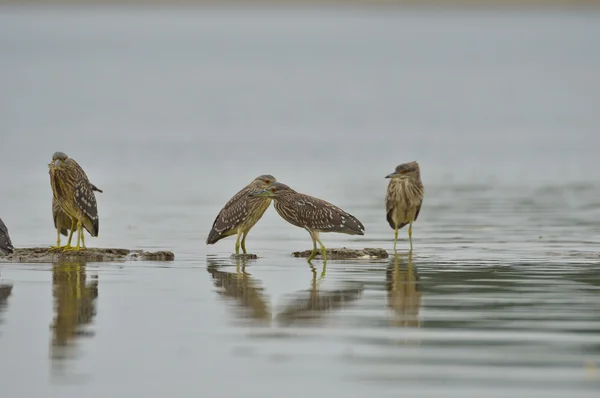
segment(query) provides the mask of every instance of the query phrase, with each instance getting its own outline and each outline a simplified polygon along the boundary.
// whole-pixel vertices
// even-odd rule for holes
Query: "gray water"
[[[88,246],[174,251],[175,262],[0,264],[0,391],[3,397],[48,396],[56,397],[273,396],[385,396],[504,397],[508,396],[595,397],[600,386],[600,253],[600,178],[598,150],[600,143],[600,13],[596,10],[450,10],[386,8],[137,8],[1,7],[0,12],[0,212],[16,247],[48,246],[55,243],[47,165],[54,151],[62,150],[77,160],[103,193],[97,195],[100,217],[100,237],[85,239]],[[409,257],[406,230],[402,231],[398,257],[377,261],[344,261],[314,262],[314,269],[290,252],[311,248],[309,234],[284,222],[271,207],[249,235],[246,247],[261,258],[243,263],[228,258],[235,246],[232,237],[209,247],[204,242],[218,210],[233,194],[259,174],[270,173],[296,190],[329,200],[358,217],[366,227],[366,236],[322,235],[327,247],[392,247],[393,231],[387,226],[383,204],[388,175],[399,162],[419,160],[427,193],[419,219],[414,226],[414,251]]]

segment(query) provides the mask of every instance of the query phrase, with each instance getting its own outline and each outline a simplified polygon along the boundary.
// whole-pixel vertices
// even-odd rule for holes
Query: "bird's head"
[[[294,191],[288,186],[284,184],[278,182],[274,182],[264,189],[256,192],[251,193],[249,196],[259,197],[263,197],[276,198],[286,194]]]
[[[404,163],[397,166],[394,172],[386,176],[385,178],[392,178],[404,179],[418,177],[420,174],[419,164],[415,161],[411,161],[413,162]]]
[[[60,167],[61,164],[68,159],[68,157],[65,153],[61,152],[55,152],[52,157],[52,161],[51,162],[48,166],[50,167],[48,168],[56,168]]]
[[[258,190],[262,190],[268,187],[268,186],[276,181],[275,177],[271,175],[261,175],[254,179],[253,184],[254,187]]]

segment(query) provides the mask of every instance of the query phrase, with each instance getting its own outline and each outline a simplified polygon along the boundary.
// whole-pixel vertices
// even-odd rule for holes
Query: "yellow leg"
[[[61,237],[60,230],[61,229],[57,229],[57,242],[56,246],[52,246],[48,249],[50,250],[54,250],[61,249],[64,248],[60,246],[60,242],[61,240],[60,235]]]
[[[411,252],[413,248],[412,241],[412,221],[409,226],[408,233],[409,235],[410,247]]]
[[[236,254],[239,254],[240,244],[241,231],[238,231],[237,236],[237,238],[235,246]]]
[[[80,226],[81,234],[81,245],[82,249],[86,249],[84,239],[84,234],[85,232],[82,225]]]
[[[324,263],[326,263],[327,260],[326,249],[323,243],[317,238],[317,240],[321,247],[321,250],[323,258]]]
[[[313,249],[310,256],[309,256],[308,260],[307,260],[309,264],[311,263],[312,259],[316,256],[317,252],[317,245],[315,237],[311,234],[311,237],[313,241]]]
[[[77,251],[81,250],[80,241],[81,241],[82,227],[81,222],[77,221],[76,225],[71,231],[71,236],[72,234],[74,229],[76,228],[78,233],[77,238],[77,244],[75,247],[71,247],[68,243],[67,246],[63,249],[66,251]]]
[[[241,247],[244,254],[248,254],[247,253],[245,246],[245,240],[248,232],[243,232],[242,234]]]
[[[396,247],[398,236],[398,229],[396,226],[395,230],[394,245],[394,252],[396,252]]]
[[[68,239],[67,246],[66,244],[63,248],[63,250],[69,250],[72,248],[71,245],[73,234],[77,226],[77,221],[74,219],[72,219],[71,227]]]

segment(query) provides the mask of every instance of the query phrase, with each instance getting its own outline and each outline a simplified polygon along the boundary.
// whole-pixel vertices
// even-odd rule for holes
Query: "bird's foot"
[[[47,249],[50,251],[60,251],[64,250],[67,246],[66,245],[64,246],[51,246]]]
[[[79,246],[74,246],[76,247],[68,246],[70,247],[65,247],[63,250],[63,252],[68,251],[82,251],[86,249]]]

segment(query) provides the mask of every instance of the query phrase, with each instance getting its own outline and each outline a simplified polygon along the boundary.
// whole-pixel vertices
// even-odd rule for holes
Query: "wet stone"
[[[385,249],[377,248],[349,249],[347,248],[327,248],[327,260],[342,259],[384,259],[389,257],[388,253]],[[304,250],[306,251],[294,252],[291,254],[296,257],[308,258],[313,250]],[[314,259],[318,259],[322,257],[319,249]]]
[[[20,249],[15,249],[12,254],[5,256],[0,256],[0,262],[9,263],[23,263],[54,262],[68,260],[78,260],[90,262],[100,262],[117,261],[117,262],[141,260],[146,261],[174,261],[174,254],[169,251],[165,251],[149,252],[141,250],[133,250],[117,248],[89,248],[79,251],[69,251],[51,250],[48,248],[22,248]]]
[[[255,254],[247,253],[249,254],[233,254],[229,257],[231,258],[234,259],[243,260],[256,259],[259,257]]]

